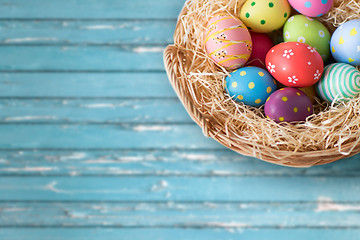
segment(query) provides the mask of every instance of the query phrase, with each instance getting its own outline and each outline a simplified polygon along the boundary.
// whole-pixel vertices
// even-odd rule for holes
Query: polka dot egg
[[[350,64],[354,66],[360,66],[360,19],[355,19],[357,20],[352,20],[347,22],[339,27],[333,34],[331,41],[331,49],[333,57],[339,62],[346,63]]]
[[[298,42],[305,43],[315,48],[319,53],[325,62],[330,56],[330,42],[331,34],[323,24],[316,20],[302,15],[297,15],[290,17],[287,21],[284,26],[284,42]]]
[[[260,33],[267,33],[281,28],[290,15],[290,6],[287,0],[247,0],[242,7],[240,13],[240,18],[250,30]]]
[[[263,105],[272,92],[276,90],[277,88],[275,81],[267,71],[261,68],[255,67],[243,67],[231,73],[225,80],[226,81],[225,88],[226,91],[235,101],[243,103],[250,106],[257,107]]]
[[[321,79],[316,85],[316,89],[319,95],[323,100],[331,102],[336,99],[338,102],[347,98],[353,98],[360,94],[360,72],[354,67],[348,64],[342,63],[336,63],[327,66]]]
[[[330,10],[333,4],[333,0],[289,0],[290,5],[297,11],[302,14],[309,17],[317,17],[321,16],[326,13]]]
[[[272,93],[266,102],[264,108],[266,116],[271,119],[278,123],[283,122],[294,122],[305,121],[307,117],[313,114],[313,106],[311,101],[307,95],[299,89],[293,88],[283,88]]]
[[[249,32],[245,25],[237,18],[229,14],[225,13],[221,13],[216,15],[211,18],[207,25],[207,30],[205,42],[206,51],[208,54],[215,62],[229,70],[233,70],[238,68],[244,65],[247,61],[251,55],[252,47],[251,37]]]

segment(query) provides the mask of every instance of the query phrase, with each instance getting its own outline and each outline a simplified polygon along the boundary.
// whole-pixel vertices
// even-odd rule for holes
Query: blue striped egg
[[[261,68],[257,67],[244,67],[238,69],[230,74],[230,76],[227,76],[225,80],[226,82],[225,89],[230,96],[237,102],[241,102],[249,106],[258,107],[264,104],[269,96],[277,89],[276,82],[269,73],[265,70]]]
[[[348,64],[342,63],[333,63],[335,64],[328,65],[325,69],[321,79],[317,84],[316,87],[318,94],[323,100],[332,102],[335,98],[337,102],[344,100],[348,98],[353,98],[360,94],[360,72],[354,67]]]

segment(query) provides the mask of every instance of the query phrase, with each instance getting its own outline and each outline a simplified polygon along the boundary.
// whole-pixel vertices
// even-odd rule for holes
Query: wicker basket
[[[201,110],[202,106],[195,101],[191,92],[185,87],[188,80],[186,74],[188,65],[191,63],[193,55],[179,44],[175,45],[170,45],[165,49],[164,56],[164,61],[167,74],[170,82],[178,96],[191,118],[202,128],[204,135],[214,139],[228,148],[236,152],[241,154],[258,158],[271,163],[293,167],[307,167],[325,164],[347,157],[357,154],[360,150],[359,138],[354,139],[341,146],[341,151],[336,147],[325,149],[305,152],[281,150],[264,145],[251,143],[238,137],[238,133],[230,131],[226,128],[225,124],[216,120],[211,114],[204,114]],[[179,19],[183,16],[187,14],[187,7],[184,7],[180,14]],[[175,32],[182,26],[179,20]],[[186,4],[190,4],[188,1]]]

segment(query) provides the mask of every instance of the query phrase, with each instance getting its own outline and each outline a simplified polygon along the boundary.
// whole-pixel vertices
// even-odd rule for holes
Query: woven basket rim
[[[165,68],[169,81],[186,110],[195,123],[203,130],[204,135],[212,138],[226,147],[240,154],[258,158],[264,161],[279,165],[294,167],[308,167],[330,163],[338,160],[352,156],[360,152],[360,144],[353,145],[354,141],[343,145],[341,148],[343,153],[339,152],[339,148],[332,148],[321,150],[302,152],[294,152],[276,149],[266,146],[256,146],[240,141],[233,141],[230,137],[223,133],[223,127],[211,121],[211,116],[204,116],[196,107],[192,99],[187,93],[178,78],[175,71],[177,66],[180,64],[177,60],[180,53],[187,53],[182,47],[174,44],[172,44],[167,46],[164,52],[164,60]],[[180,23],[180,18],[187,13],[187,4],[189,4],[189,0],[185,2],[185,3],[178,17],[175,33],[178,28]],[[348,152],[350,154],[344,154],[344,152]]]

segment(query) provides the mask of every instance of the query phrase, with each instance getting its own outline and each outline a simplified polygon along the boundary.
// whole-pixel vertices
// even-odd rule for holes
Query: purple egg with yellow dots
[[[309,97],[305,93],[298,89],[294,88],[283,88],[274,92],[267,100],[264,108],[266,116],[271,119],[278,123],[285,122],[293,123],[294,122],[305,121],[307,117],[313,114],[313,106],[311,101]]]

